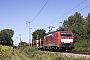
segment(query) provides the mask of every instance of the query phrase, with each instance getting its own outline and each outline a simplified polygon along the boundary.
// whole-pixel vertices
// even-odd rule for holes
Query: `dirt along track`
[[[90,52],[86,52],[82,51],[84,52],[78,51],[71,51],[68,53],[78,54],[89,55],[90,55]]]
[[[81,58],[86,58],[86,59],[90,58],[90,52],[86,52],[74,51],[69,51],[61,52],[57,52],[47,51],[43,51],[46,52],[51,53],[55,53],[59,55],[63,55],[68,57]]]
[[[68,56],[71,57],[69,56],[76,58],[90,58],[90,52],[61,52],[60,54],[60,52],[57,54],[66,55],[64,56]]]

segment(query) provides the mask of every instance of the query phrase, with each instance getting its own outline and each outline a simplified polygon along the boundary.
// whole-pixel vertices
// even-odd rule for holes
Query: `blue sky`
[[[26,21],[30,21],[32,23],[30,23],[31,33],[36,30],[39,29],[46,29],[44,30],[48,31],[48,27],[47,29],[48,26],[52,26],[56,27],[52,30],[56,30],[59,26],[59,22],[64,22],[62,21],[66,19],[70,16],[79,11],[84,17],[88,16],[87,15],[90,11],[90,6],[86,8],[81,11],[78,10],[80,10],[90,4],[90,0],[53,0],[49,0],[47,4],[41,12],[36,18],[34,21],[32,21],[33,19],[41,9],[46,2],[48,0],[0,0],[0,30],[7,29],[7,28],[10,29],[14,30],[15,33],[13,37],[13,40],[16,41],[16,45],[19,41],[19,34],[22,34],[22,40],[27,42],[30,40],[28,39],[29,37],[28,25],[27,28],[26,26],[26,24],[27,26]],[[78,5],[83,2],[84,1],[86,2],[82,3],[84,4]],[[75,6],[79,5],[78,7]],[[72,8],[76,7],[75,9]],[[71,11],[68,13],[66,12]],[[25,26],[26,28],[25,30]],[[72,9],[74,10],[71,10]],[[65,14],[66,13],[68,14]]]

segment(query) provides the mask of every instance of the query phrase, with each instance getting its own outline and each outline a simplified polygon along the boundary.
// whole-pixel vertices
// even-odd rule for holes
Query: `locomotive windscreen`
[[[62,31],[61,36],[72,36],[72,34],[70,33],[63,33]]]

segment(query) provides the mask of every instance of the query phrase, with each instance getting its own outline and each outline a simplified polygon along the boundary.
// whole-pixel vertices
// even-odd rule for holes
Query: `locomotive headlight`
[[[61,39],[61,42],[68,43],[73,43],[73,39]]]

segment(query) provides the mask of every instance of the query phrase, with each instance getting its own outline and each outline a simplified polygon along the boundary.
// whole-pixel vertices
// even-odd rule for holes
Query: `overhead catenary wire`
[[[41,9],[37,14],[31,21],[30,23],[34,21],[44,8],[45,7],[49,0],[47,0],[43,7]]]
[[[85,0],[79,4],[67,12],[60,17],[55,20],[53,21],[55,21],[61,18],[73,10],[85,2],[87,0]]]
[[[85,0],[80,4],[76,6],[76,7],[69,11],[65,14],[58,18],[57,20],[65,15],[76,8],[77,7],[85,2],[87,0]],[[90,5],[88,5],[82,8],[77,12],[79,12],[90,6]],[[52,25],[53,27],[59,23],[55,23],[57,24]],[[54,21],[56,21],[55,19]],[[67,19],[68,19],[68,18],[67,17]],[[52,23],[53,23],[53,22],[52,21]]]
[[[60,17],[54,20],[52,23],[57,20],[64,16],[76,8],[85,2],[87,0],[85,0],[79,4],[67,12]],[[47,0],[43,7],[41,9],[36,16],[32,19],[30,23],[34,21],[44,8],[48,2],[50,0]],[[81,8],[81,10],[82,10],[82,9]],[[56,25],[56,24],[55,23],[55,25]],[[54,26],[54,25],[53,24],[53,26]],[[45,27],[46,27],[46,26],[45,25]]]
[[[31,21],[30,23],[34,21],[36,18],[41,12],[44,8],[48,2],[50,0],[47,0],[43,7],[41,9],[37,14]],[[26,26],[22,34],[23,35],[27,27],[27,23]]]
[[[79,12],[85,9],[90,6],[90,5],[88,5],[84,7],[77,12]],[[54,27],[57,23],[53,25]],[[66,19],[68,19],[67,17]]]
[[[50,0],[47,0],[43,7],[41,9],[31,21],[30,23],[34,21],[44,8],[48,2]],[[28,24],[27,24],[22,34],[23,35],[26,29]],[[30,40],[30,36],[29,35],[29,40]],[[30,30],[30,25],[29,28]],[[30,32],[30,34],[31,34],[31,33]],[[29,41],[29,42],[30,42],[30,41]]]
[[[83,8],[78,11],[79,12],[90,6],[90,5],[87,5],[87,6]]]
[[[69,13],[76,8],[84,3],[85,3],[86,0],[85,0],[79,4],[67,12],[61,16],[54,20],[50,23],[51,24],[56,21],[63,17],[64,16]],[[47,27],[46,25],[45,27]],[[50,24],[48,24],[48,25],[49,25]]]
[[[23,35],[27,27],[27,23],[22,34]]]

